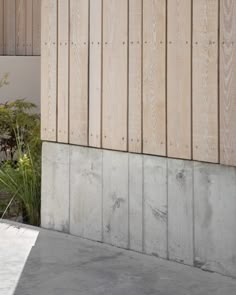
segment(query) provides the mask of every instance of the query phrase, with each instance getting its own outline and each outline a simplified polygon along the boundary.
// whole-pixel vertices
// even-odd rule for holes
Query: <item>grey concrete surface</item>
[[[103,244],[86,240],[66,234],[41,229],[34,247],[32,249],[24,268],[16,289],[14,295],[116,295],[230,295],[235,295],[236,287],[236,280],[213,273],[205,272],[201,270],[187,266],[144,255]],[[18,236],[13,233],[11,239],[13,247]],[[18,227],[24,230],[25,226],[16,225]],[[2,277],[0,277],[1,284],[4,283]],[[7,294],[0,292],[1,295]]]
[[[70,204],[69,199],[70,195],[69,186],[69,145],[58,144],[54,146],[54,149],[51,149],[49,144],[47,145],[43,145],[42,166],[42,190],[41,205],[43,209],[43,213],[41,216],[41,225],[44,227],[48,227],[52,229],[65,232],[69,232],[69,214]]]
[[[230,276],[236,277],[236,237],[235,233],[236,215],[236,168],[213,164],[203,163],[152,156],[135,154],[44,142],[43,146],[42,207],[42,226],[48,229],[55,229],[93,240],[98,241],[160,257]]]

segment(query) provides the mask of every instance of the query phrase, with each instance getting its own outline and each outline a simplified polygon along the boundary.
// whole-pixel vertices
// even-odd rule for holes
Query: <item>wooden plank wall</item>
[[[43,0],[42,15],[42,139],[92,147],[163,156],[231,165],[236,165],[236,75],[235,71],[236,65],[236,4],[235,0],[96,0],[83,1],[79,0]],[[23,27],[22,20],[17,18],[16,28]],[[9,2],[8,6],[4,6],[4,11],[8,11],[13,4]],[[19,42],[19,51],[24,49]],[[15,30],[9,25],[8,30]],[[21,0],[17,5],[23,5]]]
[[[191,21],[191,1],[187,0],[174,0],[168,1],[167,14],[167,33],[168,37],[167,44],[167,143],[168,141],[167,149],[169,157],[189,159],[191,158]]]
[[[236,0],[225,0],[221,2],[220,12],[221,10],[220,21],[221,24],[220,29],[220,72],[221,76],[220,81],[220,161],[224,164],[236,166],[236,120],[235,116],[236,112]]]
[[[10,55],[14,56],[16,55],[25,56],[40,55],[40,51],[41,19],[41,0],[0,0],[0,55]]]

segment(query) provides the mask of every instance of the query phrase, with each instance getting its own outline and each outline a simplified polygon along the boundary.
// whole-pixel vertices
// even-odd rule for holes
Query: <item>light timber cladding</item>
[[[41,52],[42,56],[41,69],[41,131],[41,137],[43,140],[56,141],[57,139],[57,73],[58,75],[57,68],[57,2],[53,0],[42,0],[42,43]]]
[[[32,36],[33,42],[33,55],[40,55],[41,36],[41,1],[43,0],[32,0],[33,1],[32,6],[33,4],[33,38]]]
[[[69,2],[66,0],[58,0],[58,91],[57,89],[58,97],[58,104],[57,133],[58,142],[68,143],[68,127],[69,117],[68,119],[69,111],[69,51]]]
[[[149,154],[153,154],[165,156],[166,154],[166,88],[165,84],[166,64],[166,0],[144,0],[143,5],[143,152]]]
[[[46,140],[107,149],[193,160],[232,165],[236,165],[236,121],[235,117],[236,107],[235,67],[236,17],[236,4],[234,0],[170,0],[92,0],[88,1],[78,0],[59,0],[53,1],[42,1],[42,138]],[[13,50],[9,43],[14,44],[15,37],[4,44],[10,54],[34,53],[38,51],[34,30],[41,25],[35,14],[40,0],[18,0],[16,8],[11,0],[6,3],[0,0],[0,15],[4,8],[4,15],[15,9],[19,12],[21,7],[26,6],[26,24],[32,22],[29,11],[33,10],[33,24],[32,47],[27,41],[31,34],[30,29],[26,28],[26,49],[22,40]],[[7,32],[17,30],[22,34],[21,29],[24,19],[19,13],[15,26],[4,19],[4,31],[0,32],[0,44]]]
[[[217,86],[218,82],[218,1],[212,0],[199,0],[193,2],[193,67],[192,71],[193,79],[192,89],[193,109],[192,117],[193,115],[193,159],[196,160],[212,162],[218,162],[218,90]]]
[[[0,55],[14,55],[25,56],[40,55],[40,49],[41,15],[41,0],[0,0]]]
[[[103,134],[102,139],[102,147],[110,149],[127,151],[127,120],[128,102],[127,98],[128,92],[128,72],[127,74],[128,66],[128,0],[103,0],[103,41],[104,45],[103,50],[103,107],[102,130]]]
[[[88,62],[89,22],[89,1],[79,0],[71,0],[70,3],[70,96],[69,119],[69,124],[70,128],[69,133],[69,142],[73,144],[86,145],[88,144],[88,66],[89,66]]]
[[[16,55],[25,55],[26,51],[26,45],[25,47],[26,41],[26,1],[24,0],[17,0],[16,3]]]
[[[168,2],[167,13],[167,26],[168,30],[167,51],[167,101],[168,151],[168,157],[191,159],[191,1],[187,0],[173,0]]]
[[[229,165],[236,165],[236,120],[235,116],[236,112],[236,2],[233,0],[225,1],[227,0],[222,0],[220,9],[221,13],[221,21],[220,58],[220,157],[221,163]]]
[[[101,127],[102,105],[102,0],[90,0],[90,36],[89,59],[90,59],[89,66],[89,129],[89,145],[91,146],[101,148]]]
[[[129,104],[128,121],[128,130],[129,134],[128,145],[128,150],[131,152],[135,152],[139,153],[142,152],[142,0],[130,0],[129,3],[129,68],[129,96],[128,100]]]
[[[16,16],[15,18],[16,10],[16,4],[15,0],[4,0],[4,54],[9,55],[16,55]]]
[[[0,0],[0,55],[3,55],[4,51],[4,17],[3,19],[4,13],[4,0]]]
[[[26,23],[25,42],[25,55],[33,55],[33,0],[26,0],[26,18],[25,25]],[[41,6],[37,14],[40,18],[41,13],[40,15]]]

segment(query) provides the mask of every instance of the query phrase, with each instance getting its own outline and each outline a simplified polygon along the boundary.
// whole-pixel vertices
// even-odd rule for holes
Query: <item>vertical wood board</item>
[[[42,44],[41,71],[41,136],[42,140],[56,141],[57,127],[57,1],[53,0],[42,0]]]
[[[26,33],[25,54],[29,56],[32,56],[33,54],[33,0],[26,0]]]
[[[193,159],[195,160],[211,162],[218,162],[218,1],[206,0],[199,0],[197,1],[193,1],[193,66],[192,70],[193,80],[193,87],[192,91],[193,95],[193,149]]]
[[[168,157],[191,159],[191,154],[192,150],[191,145],[191,1],[187,0],[172,0],[168,1],[167,16],[168,22],[167,26],[168,30],[167,55],[167,115],[168,137]]]
[[[40,35],[41,29],[41,1],[43,0],[33,0],[33,55],[40,55],[41,49],[40,51],[41,37],[41,33]]]
[[[77,0],[71,0],[70,3],[70,106],[69,113],[70,139],[70,143],[87,146],[88,144],[88,66],[89,68],[88,59],[88,51],[89,31],[88,33],[89,25],[89,1]]]
[[[4,53],[4,0],[0,0],[0,55],[3,55]]]
[[[26,41],[26,0],[16,0],[16,55],[25,55],[26,53],[26,45],[25,47]]]
[[[129,115],[128,124],[128,139],[129,137],[128,148],[129,152],[133,152],[140,153],[142,152],[142,7],[142,0],[130,0],[129,3],[129,78],[129,110],[128,117]]]
[[[144,0],[143,3],[143,152],[149,154],[153,154],[165,156],[166,154],[166,88],[165,84],[166,76],[166,0]]]
[[[102,120],[101,116],[102,100],[102,0],[90,0],[90,34],[89,63],[89,146],[101,148],[101,130]]]
[[[236,122],[235,118],[236,110],[236,40],[236,2],[233,0],[225,1],[227,0],[222,0],[220,9],[221,15],[220,50],[220,163],[228,165],[236,165]]]
[[[15,19],[16,11],[16,4],[15,0],[4,0],[4,54],[7,55],[16,55],[16,17]]]
[[[69,2],[66,0],[58,0],[58,74],[57,72],[58,78],[58,89],[57,110],[58,114],[57,121],[57,142],[68,143],[68,135],[69,131],[68,128],[69,116],[68,118],[69,112]]]
[[[103,133],[102,144],[103,148],[127,151],[127,111],[128,100],[127,102],[128,72],[128,4],[128,0],[103,0],[103,7],[103,76]]]

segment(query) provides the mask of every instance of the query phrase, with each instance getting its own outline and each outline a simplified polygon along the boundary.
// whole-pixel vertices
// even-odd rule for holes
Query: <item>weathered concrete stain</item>
[[[83,195],[91,196],[91,208],[97,207],[101,209],[101,220],[96,219],[87,220],[89,215],[94,215],[92,210],[87,210],[84,218],[82,213],[69,220],[83,226],[84,219],[92,231],[96,228],[95,224],[99,224],[102,235],[102,241],[121,247],[129,246],[133,228],[139,235],[142,246],[141,251],[156,256],[165,257],[165,252],[169,252],[169,258],[193,264],[197,267],[203,269],[211,269],[224,274],[235,276],[236,266],[235,237],[234,232],[236,200],[236,169],[224,166],[171,159],[166,159],[152,156],[136,155],[141,162],[143,175],[137,181],[142,182],[139,203],[139,210],[136,209],[135,199],[136,193],[135,191],[132,204],[129,199],[130,179],[136,176],[137,170],[129,169],[128,162],[129,154],[109,151],[109,158],[104,156],[108,151],[96,150],[97,158],[93,154],[92,149],[77,147],[69,147],[74,150],[78,149],[88,151],[83,153],[80,158],[70,158],[70,170],[73,165],[75,173],[70,173],[74,194],[72,198],[66,190],[62,192],[55,183],[65,184],[63,180],[67,175],[65,167],[61,167],[63,162],[61,149],[55,148],[56,144],[43,143],[47,146],[46,155],[50,146],[53,162],[50,157],[43,157],[44,173],[43,193],[45,200],[51,201],[42,204],[45,214],[45,226],[54,229],[68,231],[68,227],[72,228],[70,222],[64,222],[67,217],[64,208],[73,199],[79,201],[76,206],[71,203],[74,209],[69,216],[73,217],[81,201],[81,210],[84,211]],[[131,213],[140,222],[130,227]],[[101,193],[95,205],[94,199],[96,195],[97,187],[101,188]],[[91,190],[90,182],[96,177],[100,178],[95,181],[96,187]],[[63,178],[57,173],[58,168],[63,174]],[[78,185],[83,187],[78,194]],[[164,241],[168,234],[168,244]],[[172,239],[169,234],[171,230],[173,234]],[[198,258],[192,258],[193,252]],[[80,236],[85,236],[85,229]],[[56,153],[61,156],[53,158]],[[76,230],[77,224],[72,225]],[[160,167],[159,162],[164,164]],[[191,200],[194,200],[194,207]],[[164,205],[168,202],[168,207]],[[65,217],[61,218],[64,213]]]
[[[167,212],[165,212],[157,208],[152,208],[154,207],[150,206],[152,213],[155,217],[155,218],[164,222],[167,220]]]
[[[125,200],[122,198],[117,198],[114,203],[113,207],[112,208],[113,212],[117,209],[119,209],[122,203],[125,203]]]

